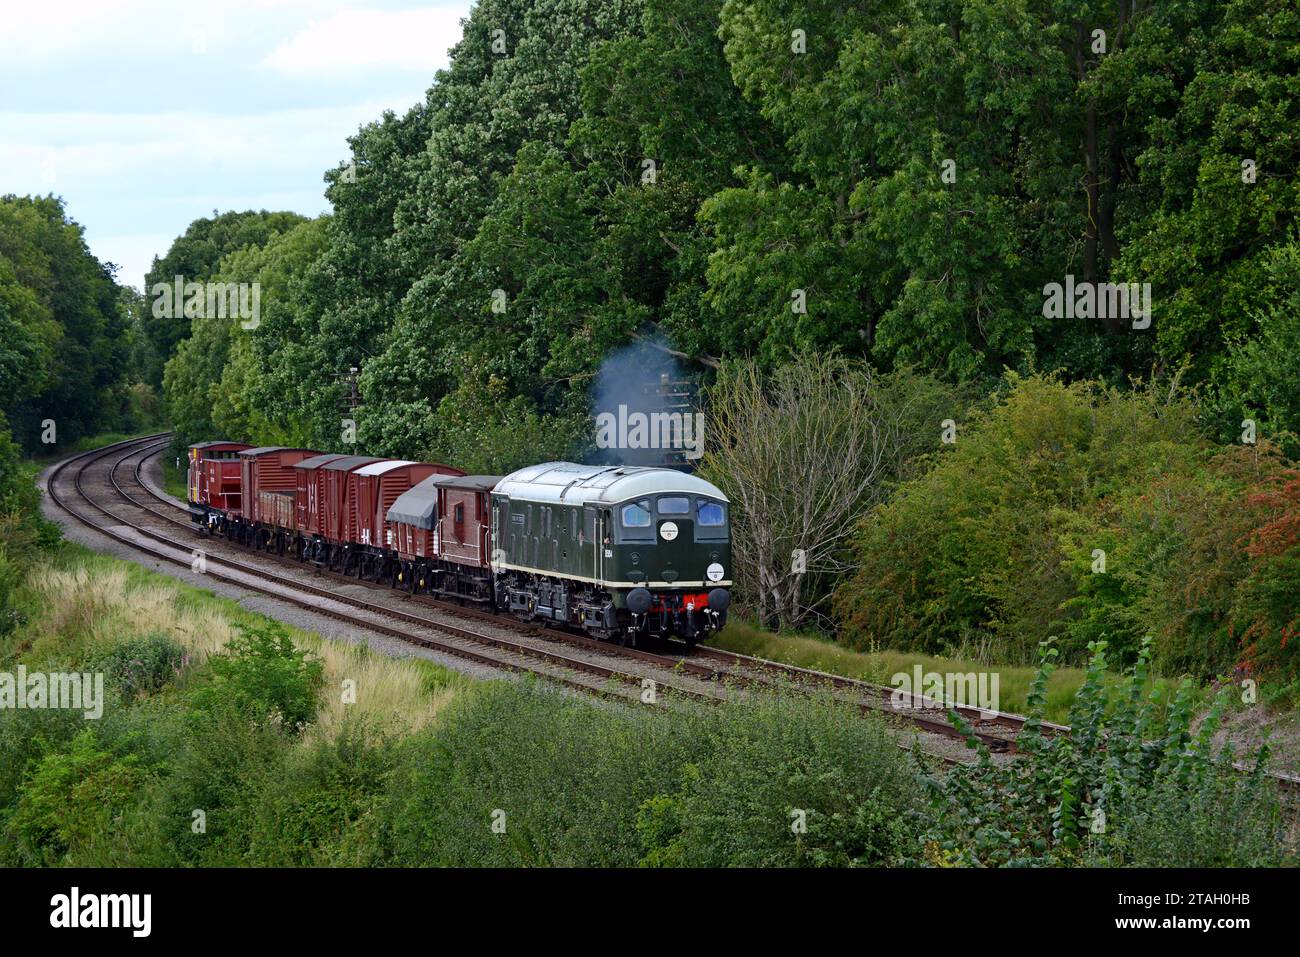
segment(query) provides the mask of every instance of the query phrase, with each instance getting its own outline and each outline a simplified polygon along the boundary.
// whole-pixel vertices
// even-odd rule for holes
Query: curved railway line
[[[956,762],[951,739],[964,737],[947,720],[948,705],[916,695],[911,706],[899,710],[892,705],[893,688],[701,645],[688,653],[627,648],[419,595],[415,596],[270,553],[259,552],[203,535],[184,509],[143,480],[144,464],[168,445],[169,432],[119,442],[67,458],[50,469],[45,485],[51,501],[74,520],[134,551],[194,570],[199,556],[205,564],[203,573],[244,590],[253,591],[350,625],[492,668],[536,675],[580,692],[630,702],[643,700],[642,691],[652,686],[654,702],[662,693],[666,704],[690,701],[715,703],[741,696],[751,687],[822,691],[915,728],[922,747],[946,761]],[[978,739],[994,752],[1014,754],[1016,736],[1026,720],[1022,715],[957,706]],[[1273,773],[1283,787],[1300,793],[1300,777]],[[1068,734],[1068,727],[1044,723],[1044,734]],[[118,476],[129,464],[131,489],[124,487]],[[112,496],[107,504],[97,500],[96,492]],[[430,609],[427,615],[408,610],[412,606]],[[132,517],[121,514],[120,507],[138,513]],[[163,531],[145,524],[162,523]],[[142,491],[148,502],[131,493]],[[471,620],[485,627],[466,627]]]

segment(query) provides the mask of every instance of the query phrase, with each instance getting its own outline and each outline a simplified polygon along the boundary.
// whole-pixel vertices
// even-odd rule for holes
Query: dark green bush
[[[280,723],[252,720],[247,709],[228,697],[207,702],[202,713],[178,714],[171,751],[161,772],[150,780],[137,805],[126,814],[102,861],[87,862],[103,865],[152,866],[241,866],[258,862],[249,855],[251,812],[261,795],[281,778],[297,738]]]
[[[63,749],[87,724],[82,712],[66,709],[2,709],[0,713],[0,826],[19,801],[22,785],[33,770],[50,753]],[[106,702],[106,713],[111,703]]]
[[[901,484],[893,499],[874,510],[855,535],[856,572],[840,584],[835,601],[845,640],[858,647],[886,647],[962,656],[977,648],[982,659],[1028,664],[1038,643],[1055,634],[1063,661],[1073,664],[1087,660],[1089,643],[1104,640],[1114,662],[1131,666],[1146,635],[1153,637],[1153,663],[1161,674],[1188,674],[1210,680],[1245,662],[1295,680],[1298,671],[1286,652],[1286,636],[1300,629],[1296,531],[1300,526],[1300,475],[1268,440],[1219,449],[1206,443],[1195,428],[1196,408],[1173,387],[1126,392],[1089,383],[1065,384],[1051,377],[1008,378],[1009,390],[988,414],[976,416],[928,472]]]
[[[261,718],[272,717],[292,729],[299,729],[314,719],[318,705],[318,694],[323,678],[323,667],[319,660],[298,649],[282,626],[270,622],[259,626],[239,625],[239,636],[230,641],[226,649],[209,660],[210,679],[195,691],[193,702],[199,711],[220,711],[222,701],[228,701],[238,709]]]
[[[67,750],[48,751],[21,787],[19,801],[5,823],[3,838],[4,855],[25,866],[45,866],[77,862],[74,856],[78,848],[100,841],[110,832],[122,810],[133,802],[142,774],[133,755],[119,758],[100,747],[93,729],[85,728],[73,738]]]
[[[1078,593],[1077,543],[1091,562],[1092,549],[1102,547],[1100,534],[1078,543],[1067,535],[1078,532],[1079,518],[1106,497],[1197,461],[1203,444],[1194,429],[1195,406],[1176,394],[1153,389],[1130,393],[1085,382],[1068,385],[1053,377],[1007,375],[1007,391],[992,409],[961,425],[954,445],[934,459],[932,469],[900,486],[892,499],[869,515],[855,539],[856,573],[840,585],[835,605],[846,638],[856,646],[884,646],[938,653],[961,653],[968,644],[993,642],[996,654],[1011,662],[1032,662],[1034,646],[1050,634],[1060,634],[1067,620],[1078,613],[1063,606]]]
[[[315,866],[351,863],[356,847],[348,848],[348,838],[387,788],[397,755],[392,741],[362,721],[348,721],[334,738],[314,741],[304,747],[288,752],[281,769],[243,802],[241,825],[247,841],[246,862],[264,867]]]
[[[123,640],[93,660],[87,670],[102,671],[121,688],[125,699],[129,701],[140,696],[153,694],[159,691],[176,677],[187,662],[188,657],[183,647],[165,635],[154,633],[149,635]]]
[[[680,769],[677,788],[642,803],[637,823],[645,851],[641,863],[650,866],[885,866],[915,856],[923,803],[917,777],[898,741],[879,721],[864,716],[852,704],[793,696],[771,696],[708,716],[692,729],[703,737],[708,756]]]
[[[439,727],[405,742],[401,764],[371,829],[379,862],[401,865],[516,866],[634,866],[642,853],[635,822],[640,804],[675,783],[681,766],[704,755],[704,743],[687,729],[694,726],[692,718],[669,719],[651,714],[614,712],[579,702],[528,682],[521,686],[493,682],[458,701]],[[492,831],[494,811],[504,812],[504,833]]]

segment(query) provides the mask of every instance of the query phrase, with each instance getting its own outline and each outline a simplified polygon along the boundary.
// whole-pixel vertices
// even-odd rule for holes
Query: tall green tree
[[[161,386],[164,365],[175,352],[178,344],[190,334],[190,321],[180,309],[154,310],[156,284],[171,285],[180,276],[184,282],[206,282],[211,278],[223,256],[242,248],[263,245],[273,236],[285,232],[304,221],[305,217],[291,212],[250,211],[214,213],[213,217],[196,219],[171,245],[164,256],[154,258],[151,268],[144,278],[147,308],[142,317],[149,348],[144,360],[146,381],[155,386]]]
[[[42,447],[46,421],[52,421],[60,445],[93,431],[115,426],[126,402],[125,379],[128,367],[127,320],[111,270],[88,251],[82,227],[68,217],[60,197],[0,197],[0,331],[0,383],[4,388],[0,409],[8,412],[15,437],[28,452]]]

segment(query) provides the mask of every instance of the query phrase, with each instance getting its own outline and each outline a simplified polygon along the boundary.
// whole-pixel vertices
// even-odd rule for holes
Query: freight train
[[[692,645],[723,626],[731,599],[729,500],[711,483],[674,469],[553,462],[526,467],[506,476],[470,475],[447,465],[211,440],[188,447],[187,499],[191,518],[208,534],[336,572],[534,622],[568,627],[630,646],[674,636]]]

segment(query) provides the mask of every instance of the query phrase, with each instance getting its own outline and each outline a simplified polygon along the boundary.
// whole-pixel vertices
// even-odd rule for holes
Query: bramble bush
[[[1250,503],[1265,511],[1266,519],[1250,531],[1245,549],[1250,561],[1250,573],[1242,582],[1237,592],[1234,608],[1236,621],[1241,625],[1241,640],[1246,643],[1245,658],[1247,663],[1265,673],[1278,676],[1289,693],[1295,695],[1300,684],[1300,612],[1300,470],[1281,467],[1262,477],[1251,490]]]
[[[968,744],[980,751],[977,763],[925,778],[934,814],[924,842],[926,862],[946,866],[1271,866],[1295,860],[1295,848],[1289,843],[1275,783],[1263,774],[1268,750],[1262,748],[1248,774],[1234,769],[1230,748],[1214,753],[1211,743],[1226,705],[1226,689],[1193,732],[1191,681],[1184,681],[1164,710],[1148,689],[1151,642],[1144,642],[1125,683],[1112,691],[1106,686],[1106,642],[1091,643],[1086,676],[1071,711],[1069,736],[1046,735],[1041,727],[1046,688],[1058,651],[1049,640],[1041,646],[1041,663],[1029,700],[1028,719],[1016,743],[1025,756],[1005,764],[994,764],[986,747],[970,734]],[[957,728],[970,733],[970,726],[954,711],[949,717]]]

